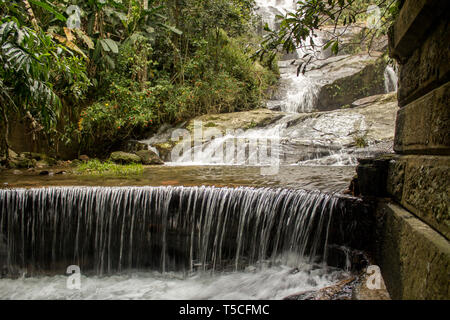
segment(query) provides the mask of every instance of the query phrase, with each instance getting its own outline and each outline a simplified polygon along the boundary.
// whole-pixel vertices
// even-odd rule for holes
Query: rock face
[[[110,159],[114,162],[120,164],[124,164],[141,163],[141,159],[138,155],[124,152],[118,151],[119,152],[115,152],[111,153]]]
[[[292,116],[283,133],[284,152],[285,160],[289,163],[303,162],[301,164],[324,165],[340,164],[347,165],[356,164],[356,158],[392,151],[392,143],[394,135],[394,126],[397,103],[393,94],[374,96],[371,102],[359,107],[337,110],[329,112],[319,112]]]
[[[157,149],[160,157],[163,161],[167,162],[171,161],[171,151],[180,141],[180,139],[172,139],[172,135],[181,130],[188,134],[193,138],[194,124],[196,123],[201,124],[202,130],[217,130],[222,134],[226,134],[227,130],[240,130],[244,131],[253,128],[260,128],[275,123],[285,115],[285,113],[272,111],[264,108],[248,111],[231,113],[208,115],[199,116],[193,119],[188,122],[176,127],[162,126],[158,133],[148,139],[140,141]]]
[[[186,125],[185,132],[192,140],[192,144],[199,139],[205,143],[205,137],[194,137],[193,133],[194,123],[200,123],[203,130],[212,129],[223,135],[223,142],[226,143],[225,136],[227,130],[239,130],[228,139],[267,138],[279,132],[281,147],[281,161],[285,164],[293,164],[297,163],[319,165],[341,164],[346,165],[356,164],[356,158],[392,151],[395,117],[397,109],[397,104],[394,94],[386,94],[372,97],[363,101],[358,102],[358,107],[337,110],[329,112],[318,112],[299,114],[291,114],[263,109],[259,109],[251,111],[216,115],[207,115],[195,118]],[[156,147],[165,161],[173,161],[170,157],[171,151],[182,139],[178,141],[170,139],[172,133],[183,128],[172,128],[146,141],[158,141],[151,146]],[[214,148],[211,144],[205,144],[203,149],[207,153],[209,148]],[[211,161],[206,155],[203,161]]]
[[[156,153],[150,150],[141,150],[136,152],[136,154],[140,157],[141,161],[144,165],[160,165],[165,163],[159,158],[159,157]]]
[[[279,65],[281,77],[278,90],[274,93],[267,105],[268,109],[295,112],[329,111],[337,109],[358,99],[373,95],[385,93],[384,74],[386,63],[379,52],[372,52],[371,55],[365,54],[344,55],[329,57],[323,60],[318,60],[309,64],[304,75],[297,75],[297,66],[303,60],[290,60],[280,61]]]
[[[322,87],[318,96],[318,110],[323,111],[333,110],[342,106],[349,105],[354,101],[358,99],[379,94],[385,93],[385,89],[384,72],[387,65],[383,58],[377,60],[368,64],[361,70],[349,76],[339,78],[334,81],[333,82]]]

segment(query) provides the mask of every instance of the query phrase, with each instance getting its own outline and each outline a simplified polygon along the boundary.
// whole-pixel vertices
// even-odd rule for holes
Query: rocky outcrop
[[[146,140],[139,141],[149,146],[154,147],[159,153],[160,158],[166,162],[171,161],[171,151],[181,140],[172,139],[172,135],[178,130],[185,130],[193,139],[194,123],[199,124],[204,131],[210,129],[217,130],[222,134],[226,134],[228,130],[240,130],[244,131],[254,128],[259,128],[267,126],[274,123],[285,115],[285,113],[273,111],[263,108],[249,111],[230,113],[207,115],[200,116],[190,120],[190,121],[176,127],[171,127],[167,125],[161,127],[157,134]]]
[[[375,61],[368,64],[361,70],[349,76],[339,78],[331,83],[326,85],[321,88],[318,97],[317,109],[321,111],[335,110],[337,108],[344,106],[348,106],[355,100],[374,95],[385,93],[384,76],[384,72],[387,66],[386,61],[382,58],[380,58]]]
[[[140,150],[135,153],[129,153],[121,151],[113,152],[110,156],[110,160],[118,164],[126,164],[141,163],[145,165],[160,165],[164,163],[156,153],[150,150]]]
[[[120,164],[124,164],[141,163],[141,159],[138,155],[130,153],[123,152],[121,151],[117,151],[119,152],[115,152],[111,153],[110,158],[113,162]]]
[[[0,163],[7,165],[10,169],[27,169],[36,167],[41,168],[48,167],[56,164],[56,160],[46,155],[46,154],[30,152],[23,152],[18,154],[12,150],[9,150],[9,155],[10,159],[7,163],[5,158],[0,159]]]
[[[350,106],[353,101],[373,95],[385,93],[385,78],[384,74],[387,64],[380,52],[334,56],[312,62],[307,66],[305,74],[297,74],[296,70],[301,60],[288,60],[279,62],[281,78],[278,86],[278,90],[274,92],[266,107],[272,110],[282,110],[298,112],[327,111],[334,110],[346,105]]]
[[[272,132],[279,130],[282,152],[281,159],[282,163],[291,164],[297,163],[321,165],[338,164],[356,164],[356,158],[392,151],[395,117],[397,110],[397,103],[394,94],[384,94],[371,97],[367,99],[355,102],[355,107],[336,110],[329,112],[318,112],[299,114],[291,114],[263,109],[259,109],[250,111],[215,115],[206,115],[195,118],[185,125],[186,133],[194,140],[193,129],[195,123],[201,124],[202,130],[213,129],[224,135],[229,130],[239,129],[242,137],[256,137],[265,138]],[[156,148],[164,161],[171,161],[170,155],[173,148],[179,141],[171,140],[171,133],[182,128],[168,128],[163,132],[146,141]]]
[[[157,165],[164,164],[164,163],[156,153],[150,150],[141,150],[136,152],[136,155],[140,157],[142,164],[147,165]]]

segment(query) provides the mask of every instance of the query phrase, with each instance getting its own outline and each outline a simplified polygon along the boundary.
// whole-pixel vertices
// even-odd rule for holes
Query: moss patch
[[[76,168],[74,172],[77,174],[84,175],[112,176],[120,176],[139,175],[143,173],[143,168],[142,164],[132,164],[122,165],[116,164],[110,161],[101,162],[100,160],[95,159],[80,163]]]

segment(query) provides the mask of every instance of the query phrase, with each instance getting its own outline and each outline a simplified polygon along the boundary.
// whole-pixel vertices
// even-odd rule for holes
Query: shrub
[[[139,175],[143,173],[143,166],[140,164],[135,164],[119,165],[114,163],[110,161],[101,162],[100,160],[95,159],[80,163],[75,170],[75,173],[83,175],[98,175],[103,176],[107,175],[122,176],[135,175]]]

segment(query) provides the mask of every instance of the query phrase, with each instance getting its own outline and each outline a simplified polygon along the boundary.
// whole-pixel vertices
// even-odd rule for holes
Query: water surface
[[[56,174],[48,176],[41,176],[34,172],[25,172],[21,175],[15,175],[10,171],[6,171],[0,174],[0,187],[13,188],[23,187],[30,188],[56,186],[165,186],[169,185],[176,186],[197,186],[236,187],[240,186],[259,187],[276,187],[312,190],[319,190],[325,192],[341,192],[347,188],[351,179],[355,174],[355,168],[348,166],[344,167],[328,166],[281,166],[277,174],[271,175],[261,175],[261,167],[239,166],[150,166],[145,168],[143,174],[138,176],[117,177],[65,174]],[[55,169],[55,173],[62,171]]]

